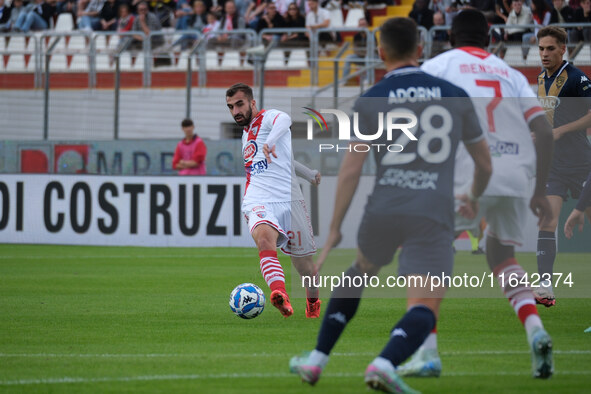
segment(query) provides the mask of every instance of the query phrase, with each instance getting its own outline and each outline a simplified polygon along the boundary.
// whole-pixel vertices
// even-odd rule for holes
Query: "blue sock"
[[[363,280],[352,282],[355,277],[363,278],[361,273],[351,266],[344,274],[344,279],[351,278],[351,286],[347,283],[343,283],[338,287],[334,289],[328,306],[325,312],[322,324],[317,341],[316,350],[320,351],[328,355],[336,343],[348,323],[354,316],[358,307],[363,290],[362,286],[358,287],[352,286],[353,283],[363,283]]]
[[[538,271],[540,275],[547,274],[552,275],[553,271],[553,267],[556,255],[556,244],[555,233],[546,231],[539,231],[538,237],[537,250],[537,259]]]
[[[407,312],[392,330],[390,340],[382,351],[380,356],[389,360],[396,367],[402,363],[418,349],[435,326],[436,320],[434,313],[428,308],[422,305],[417,305],[408,310]]]

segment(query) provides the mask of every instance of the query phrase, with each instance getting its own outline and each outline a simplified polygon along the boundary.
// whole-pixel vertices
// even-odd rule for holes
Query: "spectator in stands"
[[[495,5],[495,17],[493,23],[498,24],[503,24],[507,22],[508,16],[510,14],[511,10],[510,0],[496,0]]]
[[[528,25],[533,23],[532,14],[530,8],[524,5],[523,4],[523,0],[513,0],[511,4],[512,10],[507,19],[507,25]],[[505,28],[505,41],[515,42],[514,41],[522,42],[523,35],[530,29],[526,27]]]
[[[554,8],[552,9],[551,14],[550,24],[563,23],[574,23],[574,17],[575,13],[574,9],[570,7],[566,4],[565,0],[553,0],[553,4]]]
[[[46,30],[51,26],[50,19],[56,15],[57,11],[57,0],[38,0],[32,10],[21,12],[18,17],[13,28],[13,30],[18,32],[21,31],[26,33],[31,30],[37,31],[42,30]]]
[[[574,17],[574,22],[579,23],[591,23],[591,0],[581,0],[581,7],[575,10]],[[582,41],[587,42],[591,41],[591,28],[587,27],[586,28],[578,27],[574,30],[573,38],[574,42],[578,42]],[[571,53],[571,58],[574,57]],[[580,51],[580,45],[579,48]]]
[[[205,39],[208,40],[216,36],[213,33],[219,30],[220,30],[220,22],[218,18],[217,13],[212,12],[208,12],[206,16],[206,19],[207,25],[203,27],[202,33],[203,33]]]
[[[434,12],[427,6],[429,5],[427,0],[415,0],[413,7],[408,16],[412,19],[416,21],[417,25],[425,27],[428,31],[433,25],[433,18]]]
[[[445,17],[445,24],[451,26],[452,21],[455,16],[459,11],[458,7],[458,3],[454,0],[431,0],[429,7],[434,13],[438,11],[442,13]]]
[[[288,10],[289,6],[292,2],[292,0],[275,0],[274,2],[277,8],[277,12],[285,18],[287,15]]]
[[[103,6],[100,13],[100,30],[105,31],[115,31],[117,28],[117,15],[119,7],[119,0],[107,0]]]
[[[174,12],[176,8],[176,0],[150,0],[149,7],[152,11],[157,17],[162,27],[174,27]]]
[[[130,11],[130,5],[127,3],[123,3],[119,5],[118,12],[117,29],[116,27],[117,32],[126,32],[131,30],[133,26],[135,17]]]
[[[205,161],[207,152],[207,148],[203,140],[198,135],[194,133],[194,124],[192,120],[188,118],[181,121],[181,126],[185,136],[177,145],[173,158],[172,165],[173,169],[178,170],[180,175],[206,175],[206,166]]]
[[[367,33],[364,31],[360,31],[355,34],[353,38],[353,53],[347,56],[345,59],[343,71],[343,80],[350,74],[351,70],[351,65],[353,64],[361,66],[365,65],[366,58],[367,54]],[[367,19],[364,17],[359,19],[358,24],[358,28],[367,28],[369,25]]]
[[[72,21],[76,21],[77,18],[78,4],[77,0],[62,0],[60,1],[58,0],[57,7],[57,13],[58,15],[64,13],[70,13],[72,16]]]
[[[12,9],[9,7],[5,5],[5,1],[4,0],[0,0],[0,32],[8,31],[10,28],[10,17]]]
[[[553,8],[551,12],[550,24],[575,23],[575,10],[568,5],[567,5],[565,0],[553,0]],[[570,28],[565,28],[568,35],[568,43],[573,44],[579,41],[578,36],[576,29]],[[568,45],[569,53],[573,53],[574,45]]]
[[[178,30],[188,30],[190,21],[194,13],[194,10],[189,1],[190,0],[178,0],[176,7],[175,16],[176,20],[175,29]],[[203,7],[203,11],[202,13],[204,17],[206,10],[204,2],[202,3]]]
[[[431,50],[430,57],[433,57],[451,48],[449,40],[449,35],[447,30],[436,30],[433,35],[433,38]],[[433,22],[434,26],[445,26],[445,18],[442,12],[438,11],[433,14]]]
[[[285,21],[283,17],[278,13],[277,8],[275,3],[270,2],[266,4],[265,11],[259,21],[256,29],[257,33],[264,29],[283,28],[285,27]],[[281,37],[281,34],[264,34],[262,37],[264,44],[266,45],[271,42],[278,43]]]
[[[222,0],[209,0],[211,4],[208,4],[208,12],[213,12],[217,14],[221,14],[222,13],[224,8],[223,9],[224,1]]]
[[[582,2],[580,1],[582,0],[569,0],[568,2],[568,6],[575,10],[579,8],[580,8]]]
[[[188,28],[203,33],[204,29],[208,24],[206,8],[204,1],[200,0],[196,0],[193,5],[192,15],[190,17]],[[191,34],[187,33],[182,35],[181,37],[172,44],[172,47],[179,45],[181,46],[181,51],[189,48],[194,44],[197,37],[195,34]],[[212,14],[214,22],[217,22],[217,18]],[[211,26],[208,30],[214,30]]]
[[[469,7],[474,8],[481,11],[485,16],[488,23],[492,23],[494,19],[495,15],[495,0],[471,0],[468,4]]]
[[[295,2],[289,4],[285,18],[285,28],[306,28],[306,23],[305,18],[301,13],[299,8]],[[309,40],[305,33],[293,33],[287,33],[282,36],[280,40],[280,45],[283,47],[309,47]],[[284,51],[284,62],[287,67],[289,60],[292,51]]]
[[[10,18],[8,23],[8,27],[10,28],[14,27],[18,18],[21,13],[25,11],[26,7],[23,0],[12,0],[12,2],[10,6],[11,11],[10,12]]]
[[[222,15],[220,22],[219,30],[224,31],[230,31],[238,29],[245,29],[245,20],[238,15],[236,6],[233,0],[227,0],[224,4],[224,12]],[[240,34],[219,34],[209,39],[208,44],[209,47],[230,47],[233,49],[237,49],[244,45],[245,41],[245,37]],[[224,52],[219,50],[218,53],[218,64],[221,65],[224,56]],[[241,65],[244,60],[244,55],[241,54]]]
[[[306,16],[306,28],[311,31],[307,34],[309,38],[312,31],[322,28],[326,28],[330,27],[331,20],[329,11],[323,8],[319,7],[318,0],[308,0],[308,4],[309,10]],[[319,34],[319,40],[321,45],[325,45],[326,43],[330,43],[335,41],[335,37],[330,33],[325,32]]]
[[[95,30],[99,30],[101,25],[100,20],[100,13],[105,3],[105,0],[90,0],[87,5],[84,9],[80,8],[78,12],[78,26],[79,30],[91,31]]]
[[[257,29],[258,22],[265,10],[267,0],[251,0],[245,12],[244,18],[246,23],[246,26],[253,29]]]
[[[196,0],[193,4],[193,12],[189,24],[189,26],[192,30],[203,31],[204,27],[208,24],[207,17],[207,8],[205,2],[201,0]]]
[[[545,0],[531,0],[531,8],[534,25],[543,27],[546,26],[550,23],[551,15],[550,9],[548,5]],[[525,33],[522,38],[522,47],[523,59],[526,60],[531,45],[536,44],[537,40],[536,38],[540,27],[536,27],[533,33],[529,32]]]
[[[140,31],[144,33],[147,38],[151,32],[160,31],[162,27],[158,18],[154,13],[150,12],[149,11],[147,2],[140,2],[137,6],[138,15],[134,19],[132,30],[135,31]],[[134,35],[131,44],[129,45],[129,49],[142,49],[143,45],[144,36],[140,35]],[[164,37],[161,35],[153,35],[151,38],[151,47],[154,49],[164,44]]]

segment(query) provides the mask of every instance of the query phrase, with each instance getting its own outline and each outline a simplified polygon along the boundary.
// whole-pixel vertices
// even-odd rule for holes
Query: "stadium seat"
[[[331,18],[330,26],[331,28],[335,28],[344,26],[344,21],[342,9],[338,8],[329,11],[330,13],[330,20]]]
[[[284,62],[284,58],[283,51],[281,50],[272,50],[269,54],[266,61],[265,66],[268,69],[281,69],[285,67]]]
[[[225,52],[222,63],[222,68],[239,68],[241,67],[240,62],[240,53],[236,51],[227,51],[229,52]]]
[[[71,71],[81,72],[85,72],[88,71],[89,67],[88,62],[88,56],[83,54],[77,54],[72,57],[72,58],[71,62],[68,68]]]
[[[9,57],[8,62],[5,69],[6,71],[15,72],[19,72],[27,69],[27,66],[23,55],[21,54],[14,54]],[[32,68],[33,58],[31,57],[29,64]]]
[[[114,64],[110,64],[109,55],[105,54],[97,54],[96,57],[96,70],[99,71],[109,71],[115,68]]]
[[[295,68],[303,69],[308,68],[307,55],[306,50],[304,49],[295,49],[297,50],[292,50],[291,53],[288,63],[288,67]]]
[[[70,31],[74,30],[74,23],[73,19],[72,14],[68,13],[62,13],[58,15],[57,21],[54,28],[55,31]]]
[[[50,65],[50,71],[65,71],[67,68],[66,56],[62,54],[55,54],[51,56]]]
[[[358,27],[359,23],[359,19],[365,17],[364,10],[360,8],[353,8],[348,11],[348,12],[344,25],[346,27],[351,27],[355,28]]]

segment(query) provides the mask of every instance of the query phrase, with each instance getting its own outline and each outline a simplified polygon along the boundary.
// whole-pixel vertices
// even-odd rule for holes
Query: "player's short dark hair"
[[[542,38],[549,36],[555,38],[559,45],[566,45],[567,39],[567,34],[564,28],[553,26],[547,26],[540,29],[537,35],[538,42]]]
[[[401,17],[397,17],[386,20],[380,28],[380,45],[384,52],[387,59],[405,59],[414,55],[418,44],[418,32],[416,22],[409,18]]]
[[[193,120],[189,118],[184,118],[181,123],[181,127],[189,127],[194,125]]]
[[[253,97],[253,92],[251,87],[243,83],[237,83],[233,85],[226,91],[226,97],[233,97],[237,92],[241,91],[244,93],[248,100],[252,100],[254,96]]]
[[[476,9],[465,9],[455,16],[452,22],[450,40],[453,46],[476,46],[482,48],[486,47],[488,44],[488,25],[485,15],[480,11]]]

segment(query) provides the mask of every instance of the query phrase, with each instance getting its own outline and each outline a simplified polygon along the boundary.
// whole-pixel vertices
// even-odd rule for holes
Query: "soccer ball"
[[[243,283],[234,288],[230,296],[229,303],[231,310],[238,316],[244,319],[251,319],[256,317],[263,312],[265,304],[265,296],[262,290],[257,285],[250,283]]]

